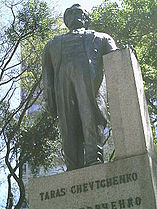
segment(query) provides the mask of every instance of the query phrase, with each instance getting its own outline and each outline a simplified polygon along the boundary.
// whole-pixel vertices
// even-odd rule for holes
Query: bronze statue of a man
[[[67,169],[70,170],[87,166],[101,162],[103,162],[102,139],[101,134],[106,126],[107,121],[106,116],[106,95],[105,82],[103,70],[103,63],[102,56],[116,49],[115,41],[108,35],[104,33],[99,33],[92,30],[88,30],[88,26],[90,21],[88,14],[79,4],[76,4],[66,10],[64,14],[64,19],[65,25],[69,28],[69,32],[67,34],[56,36],[53,40],[49,40],[44,50],[42,64],[43,62],[43,81],[47,99],[48,107],[53,116],[58,116],[63,140],[63,147]]]

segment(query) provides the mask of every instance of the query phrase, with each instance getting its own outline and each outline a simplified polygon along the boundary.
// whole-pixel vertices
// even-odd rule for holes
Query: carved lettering
[[[112,179],[111,178],[107,178],[106,181],[106,186],[108,187],[112,186]]]
[[[72,185],[71,188],[68,189],[64,188],[58,188],[55,190],[48,191],[44,192],[42,192],[39,194],[41,202],[42,201],[47,201],[51,199],[58,198],[66,195],[67,192],[69,192],[73,195],[79,194],[86,193],[90,191],[95,191],[98,189],[102,189],[102,192],[110,187],[113,187],[117,185],[129,183],[134,182],[138,180],[138,174],[136,173],[127,173],[127,174],[116,176],[106,178],[93,181],[85,182],[81,184]],[[97,204],[94,206],[86,206],[78,209],[125,209],[130,208],[132,209],[133,207],[141,205],[142,199],[139,197],[134,198],[130,197],[127,199],[122,199],[115,201],[113,201],[109,203],[105,203]]]
[[[61,188],[61,196],[64,196],[66,193],[66,189],[65,188]]]
[[[130,174],[126,174],[127,180],[127,182],[132,182],[132,175]]]
[[[105,179],[101,180],[101,187],[104,188],[105,186]]]
[[[55,198],[56,196],[55,195],[55,191],[53,190],[50,191],[51,198]]]
[[[127,199],[123,199],[119,200],[106,203],[97,204],[93,206],[85,206],[78,209],[126,209],[130,208],[132,209],[133,207],[141,205],[142,199],[140,197],[136,197],[136,198],[131,197]]]
[[[47,191],[45,194],[45,200],[49,199],[49,193]]]
[[[125,208],[125,200],[119,200],[119,204],[120,208],[121,209]]]
[[[125,185],[126,181],[126,175],[120,175],[119,178],[119,182],[120,184],[124,183]]]
[[[66,189],[64,188],[60,188],[62,189],[53,190],[45,192],[46,193],[42,192],[40,193],[40,197],[41,201],[46,200],[47,200],[59,197],[64,196],[66,193]]]
[[[81,193],[82,191],[82,185],[77,185],[77,193]]]
[[[133,203],[133,198],[130,198],[126,201],[128,201],[128,208],[130,208],[134,206]]]
[[[135,202],[137,206],[141,205],[141,201],[142,201],[140,197],[136,197]]]
[[[132,178],[135,182],[138,178],[138,177],[137,173],[132,173]]]
[[[75,194],[76,193],[76,189],[75,186],[72,186],[71,189],[71,193]]]
[[[94,182],[89,182],[90,189],[93,190],[94,186]]]
[[[41,201],[45,200],[44,199],[44,193],[42,193],[44,192],[40,193]]]
[[[96,180],[95,182],[97,187],[98,190],[100,187],[101,180],[100,182],[100,180]]]
[[[102,205],[102,209],[109,209],[108,206],[108,204],[107,203],[103,203]]]
[[[116,202],[111,202],[111,205],[112,209],[117,209],[116,204]]]
[[[56,197],[60,197],[61,195],[60,190],[58,188],[56,192]]]
[[[101,209],[101,206],[99,205],[95,205],[95,209]]]
[[[119,184],[118,177],[118,176],[114,177],[113,178],[113,185],[118,185]]]
[[[88,190],[88,183],[84,183],[83,186],[83,192],[87,192]]]
[[[74,185],[72,186],[70,190],[72,194],[76,194],[84,192],[87,192],[91,190],[104,188],[107,187],[107,188],[110,187],[115,186],[121,184],[129,183],[130,182],[137,181],[138,177],[137,173],[131,173],[123,175],[122,175],[104,179],[92,181],[93,182],[86,182],[82,184]]]

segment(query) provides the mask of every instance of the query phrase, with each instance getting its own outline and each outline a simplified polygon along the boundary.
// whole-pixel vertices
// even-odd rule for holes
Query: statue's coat
[[[97,151],[96,145],[102,144],[101,143],[98,131],[98,124],[105,128],[106,124],[106,93],[105,80],[103,70],[103,63],[102,56],[116,49],[116,46],[112,38],[108,35],[104,33],[99,33],[91,30],[77,29],[63,35],[57,36],[52,40],[49,41],[45,47],[43,55],[43,77],[45,93],[48,107],[53,116],[59,116],[59,117],[63,140],[63,146],[66,157],[71,164],[79,164],[78,166],[82,167],[83,157],[85,151],[85,161],[91,160]],[[84,145],[85,150],[82,149]]]

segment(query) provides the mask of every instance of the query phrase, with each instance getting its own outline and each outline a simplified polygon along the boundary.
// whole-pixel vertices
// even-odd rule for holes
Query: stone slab
[[[140,68],[136,58],[132,51],[128,48],[124,49],[118,50],[108,54],[103,57],[104,61],[104,66],[109,102],[112,129],[115,148],[115,154],[117,159],[120,158],[142,154],[146,152],[153,156],[154,155],[154,151],[152,134],[146,101],[145,97],[142,77]]]
[[[29,199],[30,209],[124,209],[156,209],[156,203],[155,192],[153,183],[152,178],[151,161],[147,154],[143,155],[118,160],[110,163],[98,165],[93,166],[72,171],[52,176],[35,178],[30,180],[29,185]]]

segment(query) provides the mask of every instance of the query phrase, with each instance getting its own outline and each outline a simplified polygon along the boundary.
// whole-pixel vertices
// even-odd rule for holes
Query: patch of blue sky
[[[99,5],[104,1],[102,0],[91,0],[93,1],[85,0],[76,0],[78,1],[74,0],[60,0],[58,3],[59,7],[62,12],[64,12],[66,8],[70,7],[74,4],[78,3],[79,4],[88,11],[89,11],[93,8],[92,7]]]
[[[59,0],[55,1],[55,0],[53,1],[49,0],[45,0],[48,4],[50,8],[55,7],[56,7],[57,10],[63,14],[66,8],[70,7],[74,4],[79,4],[88,11],[90,12],[92,8],[99,5],[103,3],[104,0],[90,0],[92,1],[86,0]],[[119,4],[120,4],[120,1],[122,0],[111,0],[111,2],[115,2]]]

